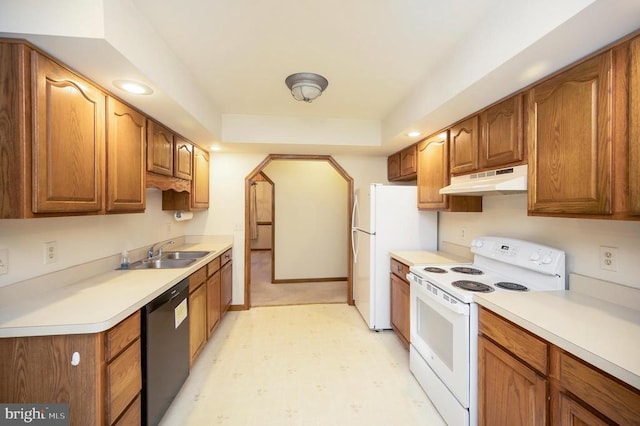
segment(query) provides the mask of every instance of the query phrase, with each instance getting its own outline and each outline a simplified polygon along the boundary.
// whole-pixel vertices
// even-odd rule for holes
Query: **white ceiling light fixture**
[[[141,83],[136,82],[131,80],[116,80],[112,82],[116,87],[129,93],[141,95],[148,95],[153,93],[153,90],[149,87]]]
[[[320,75],[313,73],[297,73],[290,75],[285,79],[285,83],[290,90],[294,98],[299,101],[304,101],[309,103],[321,95],[328,85],[327,79]]]
[[[409,137],[415,137],[420,136],[421,133],[418,131],[409,131],[406,135]]]

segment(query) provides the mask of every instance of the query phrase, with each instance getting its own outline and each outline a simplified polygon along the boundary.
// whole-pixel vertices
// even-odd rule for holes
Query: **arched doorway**
[[[347,194],[345,194],[348,208],[345,212],[348,226],[344,230],[347,236],[348,247],[346,251],[348,255],[347,264],[347,303],[353,305],[352,261],[351,242],[351,222],[350,218],[353,201],[353,179],[348,174],[331,156],[313,155],[293,155],[269,154],[245,179],[245,230],[249,230],[251,226],[250,219],[250,197],[252,180],[263,171],[268,164],[275,160],[314,161],[325,161],[345,180],[347,188]],[[245,236],[244,289],[244,309],[249,309],[251,306],[251,247],[250,232],[245,232]]]

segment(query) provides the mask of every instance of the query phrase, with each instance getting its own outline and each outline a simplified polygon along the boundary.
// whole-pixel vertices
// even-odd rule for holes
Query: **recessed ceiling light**
[[[215,144],[210,146],[210,150],[215,152],[220,151],[221,151],[221,146],[217,144]]]
[[[420,135],[421,133],[418,131],[411,131],[407,133],[407,136],[410,137],[416,137]]]
[[[129,80],[116,80],[112,82],[116,87],[129,93],[141,95],[148,95],[153,93],[152,89],[144,84]]]

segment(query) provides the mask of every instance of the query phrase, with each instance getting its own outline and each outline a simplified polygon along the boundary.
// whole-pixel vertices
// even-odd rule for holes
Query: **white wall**
[[[274,276],[276,280],[348,277],[348,238],[349,208],[348,204],[349,188],[344,178],[326,161],[304,161],[276,160],[268,164],[263,172],[274,182],[275,194],[275,203]]]
[[[240,154],[226,153],[212,153],[210,169],[211,188],[210,207],[207,213],[199,215],[186,225],[186,234],[194,234],[233,235],[234,239],[233,257],[233,304],[244,304],[244,216],[245,212],[244,195],[244,179],[269,155],[266,151],[262,153],[244,153]],[[366,185],[375,182],[386,182],[386,157],[369,157],[343,156],[335,155],[334,159],[354,180],[354,187]]]
[[[484,196],[482,213],[440,213],[439,232],[439,241],[468,246],[470,241],[477,236],[486,235],[506,236],[534,241],[564,250],[567,254],[567,273],[572,272],[626,285],[640,289],[640,222],[587,219],[532,217],[527,216],[527,198],[525,193],[516,195]],[[618,267],[616,272],[599,269],[599,246],[618,247]],[[461,236],[464,228],[464,237]]]
[[[0,275],[0,286],[4,286],[90,261],[121,253],[123,249],[139,248],[172,237],[183,236],[186,222],[175,222],[171,212],[162,212],[161,207],[161,191],[154,189],[148,189],[146,213],[27,219],[0,219],[0,249],[9,249],[9,274]],[[44,242],[56,241],[58,249],[58,262],[51,264],[44,264]]]

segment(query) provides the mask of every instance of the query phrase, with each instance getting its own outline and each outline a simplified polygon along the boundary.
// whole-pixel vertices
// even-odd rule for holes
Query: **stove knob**
[[[537,252],[533,252],[535,253],[532,253],[529,259],[532,261],[538,261],[540,258],[540,254]]]
[[[485,241],[477,239],[479,240],[474,240],[471,242],[471,246],[473,247],[480,248],[484,245],[484,242]]]
[[[542,263],[545,264],[550,264],[552,261],[552,257],[549,255],[545,255],[542,259]]]

